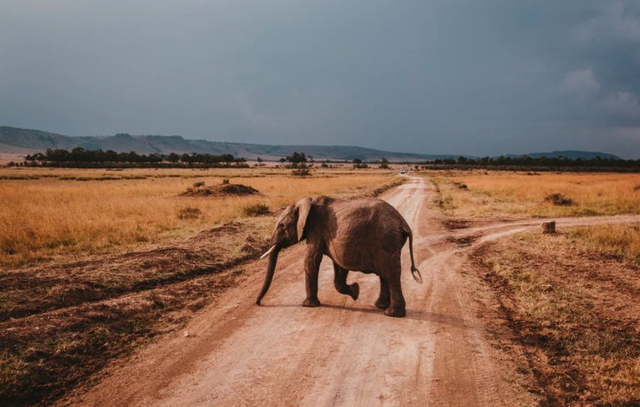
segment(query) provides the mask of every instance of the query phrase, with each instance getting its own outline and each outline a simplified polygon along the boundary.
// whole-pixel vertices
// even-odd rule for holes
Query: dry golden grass
[[[264,202],[272,211],[306,196],[363,191],[390,180],[395,173],[387,171],[351,171],[347,170],[319,171],[309,178],[291,177],[291,170],[265,169],[159,170],[127,170],[121,171],[58,169],[3,169],[0,173],[0,267],[18,266],[60,255],[94,253],[138,243],[155,243],[169,238],[183,236],[237,218],[244,217],[246,206]],[[261,192],[260,196],[194,198],[177,196],[196,181],[212,185],[221,183],[222,178],[230,178],[232,183],[239,183],[250,186]]]
[[[568,235],[541,235],[536,233],[490,243],[481,247],[472,257],[487,282],[493,287],[517,341],[525,352],[550,405],[637,405],[640,400],[640,388],[637,384],[640,373],[640,342],[636,333],[640,327],[638,298],[639,286],[637,276],[638,268],[628,261],[615,262],[593,250],[580,248]]]
[[[441,196],[436,203],[447,215],[463,217],[477,217],[500,216],[513,217],[586,216],[640,213],[640,190],[635,188],[640,182],[640,174],[587,174],[565,173],[541,173],[529,176],[525,173],[476,171],[470,172],[456,172],[436,172],[425,175],[440,186]],[[545,197],[558,192],[573,201],[573,205],[559,206],[545,201]]]
[[[632,224],[628,225],[603,225],[577,228],[567,234],[573,239],[582,247],[600,252],[630,259],[640,264],[640,224]]]

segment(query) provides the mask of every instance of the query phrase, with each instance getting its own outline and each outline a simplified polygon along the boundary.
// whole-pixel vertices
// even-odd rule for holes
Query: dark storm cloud
[[[0,123],[78,135],[126,132],[141,134],[174,134],[218,140],[292,144],[355,144],[394,150],[481,155],[561,149],[603,150],[627,157],[640,157],[640,7],[638,1],[515,1],[511,0],[371,1],[117,1],[104,2],[68,1],[4,1],[0,5]]]

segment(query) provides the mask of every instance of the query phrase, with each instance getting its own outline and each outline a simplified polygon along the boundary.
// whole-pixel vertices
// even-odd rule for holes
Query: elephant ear
[[[304,198],[296,203],[295,207],[298,212],[297,229],[297,233],[298,241],[301,240],[312,203],[310,198]]]

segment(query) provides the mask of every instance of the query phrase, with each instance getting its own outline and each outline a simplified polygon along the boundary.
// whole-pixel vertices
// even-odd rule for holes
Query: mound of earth
[[[179,196],[202,197],[225,196],[233,195],[231,196],[242,196],[259,194],[259,191],[251,187],[239,184],[227,184],[229,183],[212,186],[208,186],[200,185],[189,188]]]

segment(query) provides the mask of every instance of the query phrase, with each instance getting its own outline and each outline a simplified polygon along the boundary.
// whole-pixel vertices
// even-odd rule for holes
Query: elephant
[[[334,285],[338,292],[349,296],[356,301],[359,295],[359,283],[347,284],[348,271],[357,271],[365,273],[375,273],[380,278],[380,294],[375,304],[376,308],[385,309],[386,316],[401,317],[406,316],[405,303],[401,287],[401,250],[408,237],[411,261],[411,271],[414,278],[418,283],[422,283],[422,277],[415,265],[413,253],[413,237],[411,229],[400,213],[392,206],[383,200],[372,198],[346,200],[324,196],[300,199],[295,205],[287,206],[278,219],[272,235],[269,250],[260,257],[269,257],[265,280],[256,302],[258,306],[271,285],[280,250],[306,239],[307,246],[305,264],[306,298],[302,304],[306,307],[316,307],[321,305],[317,295],[318,289],[318,277],[320,264],[325,254],[333,261],[334,271]]]

